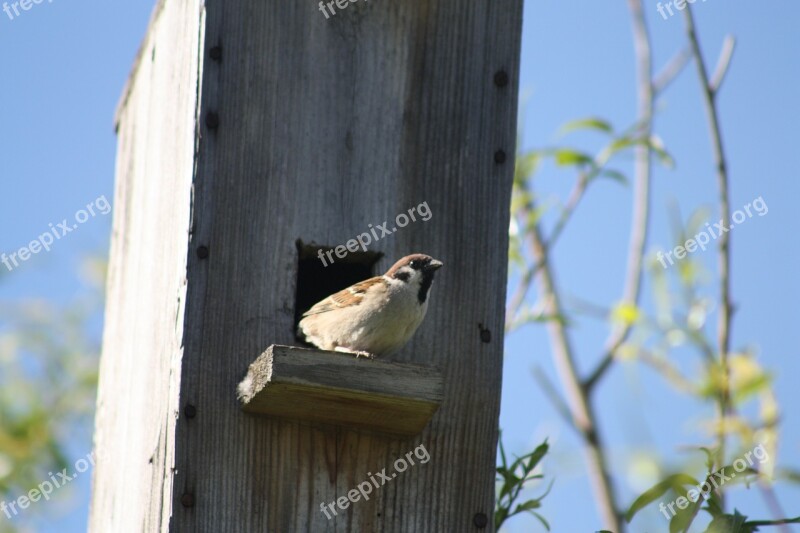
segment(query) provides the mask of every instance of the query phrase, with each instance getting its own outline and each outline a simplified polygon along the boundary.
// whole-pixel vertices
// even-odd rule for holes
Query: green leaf
[[[609,178],[620,183],[625,186],[629,185],[628,178],[621,172],[614,170],[607,169],[602,171],[598,176]]]
[[[656,135],[652,135],[647,144],[656,154],[660,162],[666,167],[671,169],[675,167],[675,162],[671,155],[667,152],[661,139]]]
[[[701,447],[697,448],[705,453],[706,457],[706,467],[710,472],[712,468],[716,461],[716,456],[718,452],[717,449],[713,451],[707,447]]]
[[[724,514],[719,498],[709,498],[706,503],[706,511],[713,517],[719,516]]]
[[[542,444],[537,447],[534,451],[529,454],[529,459],[527,467],[527,471],[531,471],[541,460],[549,451],[549,445],[546,440]]]
[[[521,504],[517,505],[516,510],[515,508],[514,514],[534,509],[537,509],[541,507],[541,503],[539,499],[531,499]]]
[[[500,452],[501,456],[502,466],[505,467],[507,466],[506,453],[505,455],[504,447],[502,441],[502,432],[500,432],[498,438],[498,445]],[[499,473],[500,469],[498,466],[498,471]]]
[[[725,483],[724,487],[739,483],[743,483],[749,486],[749,483],[754,480],[752,476],[758,477],[762,474],[754,469],[746,466],[743,470],[738,471],[731,465],[727,465],[716,471],[722,472],[723,476],[727,476],[731,478]]]
[[[509,234],[509,263],[510,271],[518,270],[523,271],[526,265],[525,259],[522,253],[522,244],[518,235]]]
[[[669,489],[679,489],[687,485],[696,486],[700,483],[690,475],[682,473],[678,473],[669,476],[640,495],[631,505],[625,515],[625,520],[629,523],[638,511],[662,497]]]
[[[495,530],[499,529],[500,525],[508,518],[509,509],[505,507],[498,507],[495,512]]]
[[[724,514],[715,517],[711,522],[704,533],[751,533],[757,530],[757,527],[747,525],[746,522],[747,517],[739,513],[738,510],[734,510],[734,515]]]
[[[519,184],[523,183],[533,176],[536,172],[543,154],[537,150],[531,150],[529,152],[518,154],[516,158],[514,181],[515,184]]]
[[[583,165],[589,165],[593,164],[593,158],[582,152],[576,150],[564,148],[558,148],[553,153],[556,164],[560,166]]]
[[[550,527],[549,524],[542,515],[534,511],[531,511],[531,515],[532,513],[543,525],[547,531],[550,531]]]
[[[679,510],[673,518],[671,519],[669,527],[670,533],[686,532],[693,521],[699,510],[703,500],[700,498],[697,502],[691,503],[687,509]]]
[[[504,476],[504,484],[498,497],[501,498],[512,491],[515,487],[519,485],[522,480],[510,472],[506,472]]]
[[[624,136],[613,140],[607,149],[610,155],[612,155],[627,148],[637,144],[635,140],[628,136]]]
[[[590,117],[588,118],[580,119],[568,122],[558,130],[560,134],[564,135],[577,130],[587,129],[598,130],[607,133],[613,133],[613,128],[610,123],[602,119],[594,117]]]
[[[512,194],[511,212],[516,213],[522,208],[529,209],[535,199],[535,197],[533,193],[525,189],[515,189],[513,196]]]
[[[735,390],[732,393],[734,403],[739,404],[743,403],[747,399],[768,389],[770,384],[772,383],[772,379],[770,375],[763,373],[743,383]]]
[[[519,504],[514,507],[515,502],[529,481],[543,478],[542,474],[531,474],[548,451],[549,447],[547,440],[529,453],[516,458],[510,465],[500,438],[498,445],[501,465],[496,466],[497,476],[502,480],[495,501],[495,511],[494,515],[495,529],[499,529],[506,520],[519,513],[528,512],[534,514],[545,526],[549,531],[549,525],[543,518],[535,513],[534,509],[540,509],[542,499],[548,495],[553,485],[552,481],[544,494],[535,499],[531,499]]]

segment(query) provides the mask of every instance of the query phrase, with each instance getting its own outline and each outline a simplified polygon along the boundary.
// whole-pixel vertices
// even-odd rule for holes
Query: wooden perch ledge
[[[441,373],[433,368],[416,365],[358,358],[348,354],[278,345],[272,345],[250,365],[246,376],[237,388],[243,411],[250,413],[353,427],[406,436],[419,435],[442,403],[443,385]]]

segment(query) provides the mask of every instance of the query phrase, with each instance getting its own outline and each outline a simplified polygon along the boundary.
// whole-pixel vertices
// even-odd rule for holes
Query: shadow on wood
[[[249,413],[296,419],[308,422],[338,425],[404,436],[414,436],[421,432],[442,403],[443,385],[441,372],[431,367],[358,358],[348,354],[278,345],[272,345],[250,365],[247,375],[238,387],[238,396],[243,410]]]

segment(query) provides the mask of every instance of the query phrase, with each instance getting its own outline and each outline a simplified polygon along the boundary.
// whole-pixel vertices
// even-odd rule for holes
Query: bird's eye
[[[412,260],[409,264],[410,267],[416,269],[419,263],[415,260]]]

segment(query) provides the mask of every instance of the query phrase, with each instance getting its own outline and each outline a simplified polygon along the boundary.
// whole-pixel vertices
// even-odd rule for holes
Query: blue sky
[[[695,4],[695,14],[706,58],[713,68],[725,35],[733,33],[738,42],[731,68],[718,100],[730,171],[732,211],[762,196],[770,211],[763,217],[756,216],[732,230],[732,293],[739,308],[735,316],[732,347],[757,346],[761,363],[774,372],[776,392],[782,406],[784,435],[779,464],[798,465],[800,458],[798,415],[792,408],[799,400],[792,378],[799,369],[796,301],[799,295],[796,224],[791,203],[800,191],[791,154],[798,137],[793,127],[800,118],[799,92],[800,43],[792,26],[800,22],[800,5],[786,2],[726,2],[710,0]],[[635,120],[636,100],[630,21],[625,2],[525,2],[521,79],[523,147],[542,147],[565,141],[555,135],[565,121],[588,116],[602,116],[621,128]],[[589,531],[598,524],[577,440],[532,381],[532,367],[539,366],[557,382],[544,329],[533,325],[507,337],[501,422],[508,448],[523,453],[548,435],[554,448],[549,466],[556,482],[542,509],[557,531]],[[685,456],[678,446],[703,442],[696,422],[709,411],[673,393],[654,374],[633,364],[617,366],[599,387],[597,397],[603,433],[613,450],[612,459],[621,502],[630,503],[634,495],[625,466],[629,457],[653,450],[678,465]],[[675,170],[656,167],[653,186],[651,250],[673,247],[668,215],[670,203],[677,202],[684,217],[701,206],[712,209],[711,222],[718,220],[709,134],[693,64],[671,85],[660,102],[655,128],[677,162]],[[555,249],[554,260],[558,283],[568,298],[608,305],[621,297],[632,191],[609,180],[592,190]],[[685,43],[683,19],[678,15],[664,20],[656,10],[656,2],[646,2],[645,8],[653,40],[656,71]],[[580,369],[593,369],[607,332],[607,324],[581,317],[573,332]],[[571,185],[572,175],[546,167],[537,177],[537,188],[547,204],[563,197]],[[746,515],[769,518],[759,491],[736,490],[732,502]],[[786,512],[796,516],[800,510],[800,491],[780,485],[777,492]],[[662,518],[654,510],[633,523],[634,530],[664,530]],[[520,519],[507,527],[511,533],[531,531],[536,522]],[[714,273],[715,253],[699,251],[693,256]],[[585,148],[599,149],[599,137],[576,137],[576,143]],[[650,284],[644,285],[644,303],[652,302]],[[624,160],[616,167],[630,174],[632,165]],[[697,372],[697,364],[684,367]]]
[[[102,196],[112,199],[116,142],[112,115],[153,7],[147,1],[111,5],[94,0],[78,4],[56,0],[35,5],[12,20],[0,10],[0,66],[5,82],[0,87],[4,124],[0,131],[0,252],[13,252]],[[800,194],[794,160],[800,120],[800,42],[797,38],[800,4],[785,1],[755,3],[708,0],[694,5],[706,58],[713,66],[725,34],[734,34],[739,42],[719,103],[730,168],[732,210],[762,196],[769,214],[751,218],[733,231],[733,297],[739,305],[734,324],[733,347],[758,346],[759,360],[774,372],[784,431],[779,464],[800,466],[800,414],[790,408],[799,401],[792,377],[800,373],[796,303],[800,298],[795,209],[791,204]],[[623,128],[635,118],[636,102],[630,24],[625,2],[582,2],[525,1],[520,93],[525,105],[521,120],[525,148],[549,146],[562,141],[555,133],[567,120],[598,115]],[[577,441],[533,383],[532,369],[538,365],[555,380],[547,339],[539,326],[530,326],[507,337],[501,424],[509,452],[523,453],[548,436],[553,447],[544,472],[556,481],[542,511],[557,531],[592,531],[598,523]],[[634,365],[618,365],[600,386],[598,397],[603,432],[612,447],[612,460],[622,502],[629,503],[636,493],[625,465],[630,457],[643,451],[656,451],[676,464],[681,460],[680,445],[698,443],[697,421],[706,413],[701,406],[673,394],[660,378]],[[690,67],[672,84],[661,101],[655,128],[678,163],[674,170],[658,167],[654,176],[652,249],[672,247],[668,215],[670,202],[677,202],[684,217],[703,205],[714,211],[715,186],[708,131],[694,70]],[[606,305],[620,298],[630,212],[631,189],[609,181],[596,184],[565,233],[553,255],[559,283],[567,297]],[[41,297],[65,304],[86,290],[75,273],[81,257],[108,247],[111,217],[98,214],[53,244],[51,252],[34,255],[0,281],[0,300]],[[75,481],[36,528],[42,531],[82,531],[85,527],[89,475]],[[645,7],[653,37],[656,69],[663,65],[684,43],[683,20],[679,15],[664,20],[648,0]],[[607,332],[606,324],[581,317],[573,334],[581,368],[591,368]],[[536,186],[553,205],[570,187],[572,175],[545,166]],[[758,491],[738,490],[732,500],[746,515],[770,518]],[[777,493],[787,513],[799,514],[800,491],[779,486]],[[654,511],[633,524],[635,530],[660,530],[663,523]],[[520,517],[509,522],[508,532],[538,531],[536,523]],[[598,149],[600,137],[580,134],[573,141],[583,148]],[[75,459],[88,452],[89,436],[75,439]],[[713,273],[714,253],[695,253]],[[630,162],[623,160],[616,167],[630,175]],[[644,286],[645,304],[649,302],[650,286]],[[62,514],[73,503],[77,509]]]

